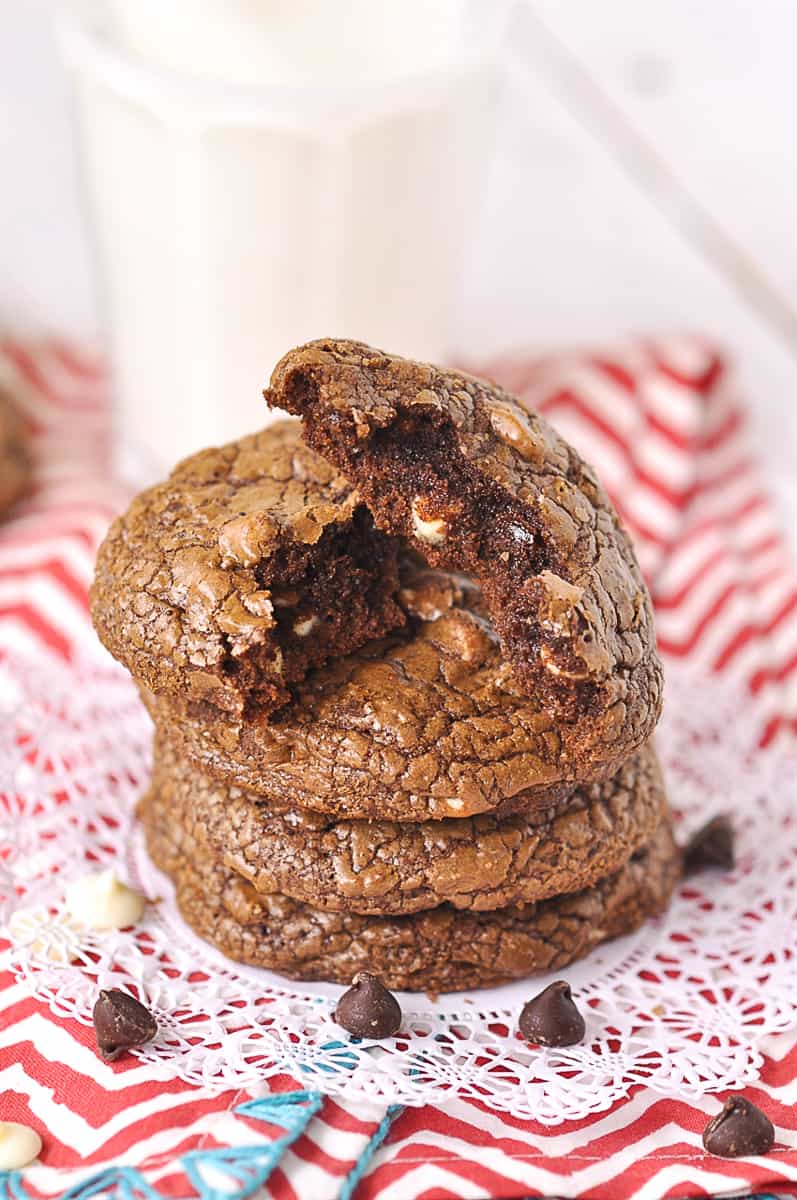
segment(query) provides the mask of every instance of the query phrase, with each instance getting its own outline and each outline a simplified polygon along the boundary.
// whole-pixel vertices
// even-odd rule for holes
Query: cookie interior
[[[290,690],[308,671],[404,624],[405,616],[398,602],[398,551],[396,541],[375,528],[372,516],[348,482],[302,444],[297,422],[282,422],[238,442],[204,451],[178,465],[167,480],[140,494],[112,526],[99,551],[91,598],[94,623],[104,644],[153,693],[185,696],[236,713],[250,700],[269,712],[290,700]]]
[[[303,418],[306,442],[354,481],[374,514],[378,528],[411,540],[432,566],[468,573],[478,579],[505,653],[525,689],[544,697],[552,709],[566,717],[598,710],[607,680],[633,666],[626,662],[629,633],[644,609],[644,589],[627,539],[592,475],[575,453],[541,422],[535,434],[513,399],[502,393],[472,403],[471,433],[457,429],[442,383],[438,393],[421,387],[423,365],[376,357],[377,368],[324,361],[347,355],[346,342],[290,354],[275,371],[276,385],[266,398]],[[579,600],[601,573],[607,586],[603,599],[588,601],[602,630],[597,635]],[[534,452],[523,450],[523,483],[506,445],[527,438]],[[493,421],[510,430],[503,439],[501,463],[484,461],[498,441]],[[452,373],[446,384],[450,392],[469,386],[469,381]],[[539,504],[535,479],[544,484],[545,505]],[[487,396],[489,387],[472,381],[474,393]],[[602,545],[608,550],[606,565],[597,565]],[[471,396],[462,392],[464,409],[471,407]],[[640,638],[631,632],[630,641],[637,651]],[[529,460],[539,454],[539,463],[532,470]]]
[[[403,623],[403,616],[394,599],[399,586],[396,545],[375,530],[370,513],[361,505],[356,508],[349,522],[328,527],[316,545],[291,544],[253,568],[260,588],[270,591],[275,621],[272,638],[277,650],[254,651],[238,657],[228,652],[223,661],[224,671],[247,697],[268,703],[272,696],[283,702],[291,697],[285,685],[301,681],[311,669],[354,650],[370,640]],[[279,666],[278,679],[268,680],[274,664]]]

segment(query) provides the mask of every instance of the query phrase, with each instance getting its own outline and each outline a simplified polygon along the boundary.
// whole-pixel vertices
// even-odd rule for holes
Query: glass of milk
[[[99,18],[69,21],[61,31],[74,85],[88,203],[96,239],[116,388],[123,467],[140,478],[161,472],[185,453],[253,431],[268,421],[261,393],[271,368],[286,349],[312,337],[346,335],[424,360],[446,358],[449,317],[484,172],[495,89],[495,63],[504,23],[504,4],[494,0],[105,0]]]

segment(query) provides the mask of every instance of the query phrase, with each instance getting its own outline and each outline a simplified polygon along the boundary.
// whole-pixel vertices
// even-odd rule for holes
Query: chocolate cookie
[[[602,942],[631,931],[665,908],[679,876],[680,858],[668,821],[664,820],[648,846],[618,872],[585,891],[533,904],[516,906],[485,913],[464,912],[447,905],[413,915],[382,917],[320,911],[282,895],[265,896],[211,858],[173,822],[169,814],[147,802],[142,811],[150,853],[157,865],[174,879],[181,913],[197,933],[233,959],[302,979],[320,979],[348,984],[360,970],[374,972],[389,989],[446,991],[495,985],[513,979],[566,966]]]
[[[416,821],[547,808],[582,782],[611,777],[631,754],[648,740],[658,707],[658,693],[637,697],[639,705],[628,711],[622,703],[595,714],[579,713],[558,720],[534,697],[525,694],[503,656],[477,590],[451,575],[412,568],[398,595],[411,620],[407,628],[312,673],[295,690],[295,702],[274,716],[255,705],[232,717],[209,705],[144,696],[156,721],[181,741],[181,750],[218,777],[248,788],[271,801],[353,817]]]
[[[594,473],[548,424],[500,388],[465,374],[405,360],[352,341],[321,340],[289,352],[275,368],[266,397],[269,403],[303,417],[306,441],[356,483],[379,528],[411,540],[432,566],[467,572],[478,579],[505,652],[522,687],[548,710],[562,714],[615,712],[614,720],[635,721],[642,710],[653,724],[660,710],[661,676],[649,598],[630,542]]]
[[[32,469],[27,437],[20,414],[12,398],[7,392],[0,388],[0,517],[1,519],[14,503],[23,496],[29,487]]]
[[[99,551],[91,600],[93,621],[106,647],[152,690],[208,701],[232,712],[241,712],[247,696],[266,714],[289,699],[288,686],[327,658],[348,653],[374,637],[403,624],[404,616],[397,604],[397,551],[394,541],[374,530],[372,518],[349,483],[302,443],[298,422],[283,421],[240,441],[199,453],[180,463],[166,481],[140,494],[111,528]]]
[[[577,790],[563,809],[498,819],[490,815],[416,824],[381,821],[339,821],[309,810],[276,806],[252,793],[219,783],[197,770],[191,771],[163,734],[156,741],[150,800],[217,858],[264,894],[281,893],[319,909],[380,915],[410,913],[447,903],[456,908],[483,911],[581,890],[621,868],[634,852],[649,841],[666,811],[665,792],[655,752],[650,745],[628,762],[611,781]]]

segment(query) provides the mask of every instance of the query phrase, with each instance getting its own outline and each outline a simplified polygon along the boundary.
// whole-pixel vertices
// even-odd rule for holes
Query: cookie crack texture
[[[348,340],[320,340],[289,352],[275,368],[266,395],[268,402],[303,417],[307,442],[353,480],[382,530],[408,538],[433,566],[471,573],[480,581],[491,617],[520,683],[527,691],[543,692],[551,710],[567,717],[619,702],[633,703],[638,687],[660,699],[661,679],[649,599],[631,544],[595,474],[545,421],[499,387],[458,372],[406,360]]]
[[[420,820],[539,809],[566,797],[576,783],[609,777],[645,739],[650,729],[649,709],[618,706],[602,714],[557,720],[519,688],[504,662],[498,641],[485,618],[479,591],[449,575],[404,564],[399,595],[410,619],[407,628],[312,673],[295,691],[293,704],[271,718],[252,706],[240,717],[221,714],[211,706],[145,696],[155,721],[180,742],[182,752],[220,779],[239,783],[270,800],[351,817]]]
[[[280,894],[263,895],[226,867],[167,814],[146,801],[141,809],[150,853],[155,863],[175,880],[178,903],[185,919],[198,933],[234,959],[303,979],[321,979],[348,984],[360,969],[375,971],[390,989],[445,991],[490,985],[566,966],[601,942],[631,931],[665,908],[680,874],[680,857],[666,818],[645,848],[618,871],[585,890],[533,904],[514,905],[484,914],[458,910],[446,904],[427,912],[379,917],[347,912],[322,911]]]
[[[413,824],[387,821],[339,820],[290,805],[272,803],[236,785],[225,785],[186,763],[165,729],[156,738],[154,771],[148,805],[176,819],[191,837],[262,894],[282,893],[324,910],[390,915],[430,909],[446,902],[455,908],[487,911],[518,902],[534,902],[589,886],[618,869],[649,841],[666,812],[665,793],[655,753],[650,746],[631,759],[611,781],[577,789],[568,802],[502,819],[490,815]]]

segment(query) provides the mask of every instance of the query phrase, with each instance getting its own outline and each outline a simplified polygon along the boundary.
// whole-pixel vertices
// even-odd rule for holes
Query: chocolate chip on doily
[[[340,997],[335,1014],[335,1021],[354,1036],[364,1038],[387,1038],[398,1032],[402,1019],[401,1009],[395,997],[381,982],[378,977],[367,972],[361,972],[355,978],[352,986]]]
[[[734,831],[728,816],[721,814],[710,820],[695,833],[686,845],[683,858],[685,875],[693,874],[705,868],[715,867],[730,871],[735,865]]]
[[[710,1154],[726,1158],[746,1157],[766,1154],[773,1147],[775,1135],[772,1123],[760,1109],[742,1096],[734,1095],[727,1100],[721,1112],[708,1123],[703,1133],[703,1145]]]
[[[114,1061],[126,1050],[152,1040],[157,1034],[158,1026],[151,1012],[131,995],[118,989],[101,990],[93,1010],[93,1020],[99,1052],[104,1061]]]
[[[586,1028],[584,1018],[574,1003],[569,983],[560,980],[554,982],[525,1004],[520,1015],[518,1026],[520,1033],[527,1040],[539,1045],[563,1047],[576,1044],[584,1038]]]

